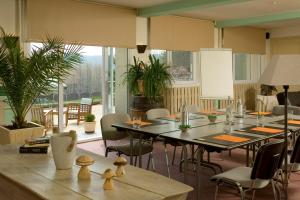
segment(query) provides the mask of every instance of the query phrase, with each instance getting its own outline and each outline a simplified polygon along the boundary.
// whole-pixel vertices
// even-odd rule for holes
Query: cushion
[[[290,101],[290,105],[297,106],[299,106],[300,104],[300,92],[288,92],[288,100]]]
[[[279,106],[274,106],[272,113],[275,115],[284,115],[284,105],[277,105]],[[288,108],[288,110],[292,110],[293,111],[293,115],[300,115],[300,107],[296,106],[293,106],[289,105]]]
[[[106,147],[112,151],[118,151],[122,153],[127,156],[130,156],[130,144],[123,144],[125,145],[113,146]],[[142,155],[152,152],[153,148],[152,144],[148,143],[146,143],[142,142],[141,152],[141,156]],[[139,142],[134,142],[133,147],[133,156],[138,156],[139,154],[140,146]]]
[[[251,176],[252,168],[248,167],[239,167],[232,169],[223,173],[216,175],[211,178],[212,181],[222,182],[222,178],[224,181],[224,182],[228,183],[228,180],[230,180],[234,183],[235,182],[241,183],[239,184],[244,188],[249,188],[252,186],[253,182],[253,180],[249,177]],[[266,187],[269,183],[270,182],[269,180],[257,179],[256,178],[255,183],[253,186],[254,189],[258,189]]]
[[[260,106],[258,107],[260,108],[256,107],[256,110],[264,111],[268,111],[269,112],[273,110],[273,107],[279,105],[278,102],[277,97],[275,95],[269,96],[257,95],[257,99],[261,100],[263,103],[263,105],[259,105],[258,102],[256,106]]]

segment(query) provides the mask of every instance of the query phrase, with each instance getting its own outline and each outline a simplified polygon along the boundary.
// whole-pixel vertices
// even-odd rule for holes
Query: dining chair
[[[217,199],[219,185],[223,184],[238,188],[241,196],[241,199],[244,200],[246,195],[246,191],[252,191],[252,200],[255,196],[255,191],[258,189],[263,189],[271,183],[273,191],[274,199],[276,200],[277,198],[275,182],[273,179],[281,164],[284,152],[284,144],[283,140],[277,140],[279,141],[267,143],[263,145],[258,149],[256,157],[252,168],[250,167],[238,167],[212,177],[211,178],[212,181],[216,182],[215,199]]]
[[[124,139],[128,137],[128,132],[125,131],[111,126],[112,124],[117,123],[125,123],[131,120],[128,114],[124,113],[113,113],[109,114],[103,115],[100,121],[102,134],[102,140],[103,138],[105,149],[106,147],[105,153],[105,157],[107,157],[109,152],[117,152],[119,156],[120,155],[123,154],[127,156],[130,156],[130,144],[128,143],[116,145],[117,144],[111,145],[107,145],[108,140],[111,141],[116,141]],[[152,152],[153,150],[153,146],[152,141],[144,140],[143,139],[141,143],[138,141],[134,140],[133,145],[133,152],[132,154],[135,158],[135,166],[137,162],[137,158],[140,154],[140,147],[141,149],[141,155],[144,155],[149,154],[148,165],[147,163],[147,168],[149,168],[150,161],[151,161],[153,170],[155,170],[154,161]]]
[[[290,177],[291,173],[300,171],[300,138],[298,135],[298,138],[297,138],[291,154],[290,160],[289,169],[288,177]]]
[[[84,121],[84,117],[92,112],[92,98],[82,98],[80,104],[78,103],[70,103],[67,105],[66,118],[66,126],[68,125],[68,121],[71,120],[77,120],[77,125],[79,125],[80,121]]]
[[[34,105],[31,109],[31,121],[32,121],[39,124],[44,126],[45,128],[45,132],[46,134],[48,130],[52,129],[53,125],[53,110],[51,109],[45,112],[42,106]]]
[[[178,142],[170,140],[171,139],[164,139],[161,138],[162,141],[163,139],[164,144],[165,157],[166,161],[168,175],[169,179],[171,177],[170,172],[170,167],[169,160],[168,156],[167,147],[168,144],[174,147],[172,161],[172,166],[174,163],[176,151],[176,148],[179,146],[181,146]],[[153,120],[164,117],[168,117],[170,116],[170,112],[168,109],[164,108],[154,108],[156,109],[151,109],[146,112],[147,118],[149,120]],[[183,154],[181,151],[181,160],[183,155]]]

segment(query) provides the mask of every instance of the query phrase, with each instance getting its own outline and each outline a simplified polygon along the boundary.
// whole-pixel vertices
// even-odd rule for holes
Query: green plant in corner
[[[95,120],[95,115],[91,114],[87,114],[85,117],[85,122],[94,122]]]
[[[20,46],[19,38],[11,34],[6,34],[0,26],[0,81],[2,84],[3,90],[7,97],[8,102],[14,114],[14,118],[12,126],[16,129],[24,128],[28,127],[28,123],[24,120],[26,115],[39,95],[48,93],[54,86],[53,82],[62,82],[75,66],[82,62],[82,57],[79,52],[80,52],[82,47],[79,45],[64,45],[62,39],[58,38],[50,38],[48,37],[41,47],[36,47],[27,58]]]
[[[129,66],[128,72],[124,73],[125,77],[123,81],[123,82],[127,82],[129,90],[130,93],[135,96],[136,95],[141,95],[139,89],[138,85],[138,81],[142,80],[143,78],[144,72],[144,68],[145,64],[141,61],[137,60],[135,56],[133,58],[134,60],[134,64],[130,65]]]
[[[160,98],[164,89],[165,89],[172,84],[173,78],[171,74],[169,72],[169,66],[167,66],[154,56],[149,54],[149,58],[150,64],[145,66],[143,80],[144,78],[144,93],[145,95],[150,101],[155,102]]]

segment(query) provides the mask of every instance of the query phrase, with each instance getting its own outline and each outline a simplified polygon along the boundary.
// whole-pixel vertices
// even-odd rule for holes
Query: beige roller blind
[[[75,0],[27,0],[27,41],[39,41],[45,38],[46,34],[53,36],[58,36],[63,38],[65,42],[69,43],[76,42],[80,42],[87,45],[115,46],[120,47],[135,47],[136,23],[136,10],[91,3]]]
[[[214,26],[212,22],[207,20],[202,20],[183,17],[173,16],[159,16],[157,17],[151,17],[150,22],[150,27],[149,42],[150,48],[155,49],[177,50],[190,51],[197,51],[201,48],[212,48],[214,44]]]
[[[265,31],[265,29],[249,27],[234,27],[232,28],[224,28],[223,43],[223,47],[226,48],[232,48],[233,52],[236,53],[246,53],[261,54],[265,54],[266,50]]]
[[[285,37],[283,38],[272,38],[270,42],[271,46],[271,54],[300,54],[300,37]]]

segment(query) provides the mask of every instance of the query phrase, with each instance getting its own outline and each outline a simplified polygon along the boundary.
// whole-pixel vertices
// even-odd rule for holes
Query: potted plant
[[[143,86],[143,82],[144,68],[145,64],[141,61],[137,60],[135,56],[133,57],[134,61],[134,64],[129,65],[128,72],[125,73],[124,83],[125,82],[127,82],[129,91],[133,96],[139,96],[143,95],[144,91]]]
[[[85,117],[84,128],[86,133],[94,133],[95,131],[96,123],[95,119],[95,115],[91,114],[87,114]]]
[[[211,123],[215,123],[215,122],[217,119],[217,115],[214,113],[212,113],[207,116],[210,122]]]
[[[180,126],[179,124],[179,129],[184,133],[186,133],[188,130],[189,129],[191,128],[191,125],[185,125],[181,124]]]
[[[167,66],[154,56],[149,54],[149,58],[150,64],[145,66],[143,78],[144,80],[144,93],[145,97],[147,97],[152,105],[152,107],[161,107],[162,101],[162,95],[161,97],[163,90],[164,90],[172,84],[173,78],[169,71],[170,66]]]
[[[64,45],[62,40],[58,38],[50,38],[48,37],[41,47],[36,47],[27,58],[20,46],[19,38],[11,34],[6,34],[0,26],[0,82],[7,98],[8,103],[14,115],[14,118],[11,125],[0,126],[0,144],[13,143],[24,143],[24,140],[34,137],[38,137],[42,135],[44,131],[44,128],[34,123],[28,122],[25,119],[26,114],[28,113],[38,96],[45,94],[53,89],[53,82],[62,82],[75,66],[81,62],[82,58],[80,54],[81,46],[73,45]]]

